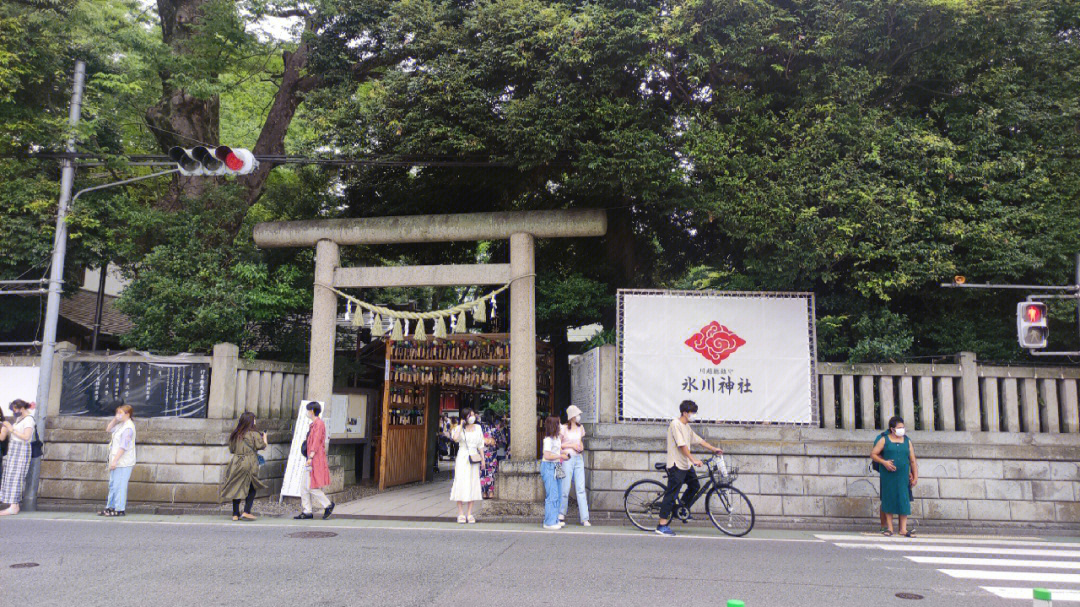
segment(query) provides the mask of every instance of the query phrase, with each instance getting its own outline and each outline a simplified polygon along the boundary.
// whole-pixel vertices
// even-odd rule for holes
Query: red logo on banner
[[[747,342],[725,326],[713,321],[686,340],[687,345],[699,353],[715,365],[726,359]]]

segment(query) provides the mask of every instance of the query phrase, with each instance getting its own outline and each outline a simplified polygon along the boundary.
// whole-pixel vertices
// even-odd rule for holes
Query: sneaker
[[[560,514],[558,517],[558,522],[565,522],[565,515]]]
[[[591,523],[587,520],[582,522],[582,526],[587,527],[591,527]]]
[[[563,521],[561,521],[557,523],[557,527],[561,529],[562,528],[566,526],[566,523]]]
[[[322,518],[327,520],[331,515],[336,505],[333,501],[326,509],[325,507]]]
[[[309,513],[303,513],[303,512],[292,518],[299,520],[302,520],[313,519],[313,514]]]
[[[561,529],[561,526],[557,525],[545,525],[543,526],[545,530],[557,530]]]
[[[655,533],[662,535],[675,537],[676,533],[667,525],[663,525],[656,528]]]

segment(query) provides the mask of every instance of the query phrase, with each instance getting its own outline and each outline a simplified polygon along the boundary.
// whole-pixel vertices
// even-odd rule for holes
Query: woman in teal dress
[[[889,432],[876,442],[870,458],[879,465],[881,496],[881,509],[885,516],[887,526],[883,534],[887,536],[893,536],[893,515],[899,516],[900,535],[912,538],[913,534],[907,529],[907,520],[911,510],[911,502],[909,489],[916,486],[918,479],[918,467],[913,447],[910,440],[905,436],[906,429],[902,418],[895,416],[889,420]]]

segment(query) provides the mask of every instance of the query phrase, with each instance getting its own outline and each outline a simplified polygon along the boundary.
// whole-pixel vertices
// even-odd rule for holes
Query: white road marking
[[[1080,583],[1080,574],[1012,571],[971,570],[966,569],[939,569],[938,571],[955,578],[964,579],[978,579],[1041,583]]]
[[[833,543],[837,547],[848,548],[878,549],[889,551],[912,552],[924,552],[1013,556],[1039,556],[1049,558],[1080,558],[1080,550],[1060,550],[1048,549],[1044,550],[1028,549],[962,546],[940,545],[891,544],[845,543]]]
[[[1080,562],[1074,561],[1061,561],[1039,560],[979,558],[947,557],[915,556],[906,556],[906,558],[916,563],[938,565],[967,566],[992,566],[1026,568],[1067,569],[1080,569]]]
[[[1008,599],[1033,600],[1033,592],[1031,588],[999,587],[982,586],[981,588],[999,597]],[[1065,589],[1055,589],[1050,590],[1053,603],[1062,602],[1080,602],[1080,591]]]
[[[1055,542],[1035,540],[988,539],[976,538],[969,539],[955,538],[924,537],[908,538],[899,537],[846,535],[816,534],[816,538],[828,541],[838,541],[849,542],[854,541],[877,542],[896,542],[925,544],[949,544],[972,545],[988,544],[993,545],[1033,546],[1059,547],[1080,549],[1080,542]]]

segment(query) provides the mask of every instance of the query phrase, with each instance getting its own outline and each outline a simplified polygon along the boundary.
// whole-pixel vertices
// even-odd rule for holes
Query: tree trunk
[[[146,121],[158,143],[165,152],[173,146],[190,147],[198,145],[217,145],[219,134],[219,97],[199,98],[174,85],[169,71],[163,70],[160,74],[162,82],[162,95],[158,102],[146,111]],[[211,0],[157,0],[162,29],[163,40],[173,54],[180,56],[190,53],[188,47],[201,15],[202,7]],[[172,212],[179,209],[181,197],[198,197],[215,184],[215,179],[202,177],[192,178],[176,175],[167,193],[158,202],[158,207]],[[213,78],[217,74],[204,74],[203,77]]]

